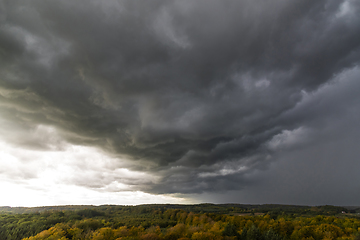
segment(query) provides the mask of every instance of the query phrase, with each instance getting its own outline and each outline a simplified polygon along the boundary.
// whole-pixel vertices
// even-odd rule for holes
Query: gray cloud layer
[[[0,108],[3,125],[1,132],[5,139],[21,147],[49,150],[49,139],[35,139],[26,134],[40,124],[52,126],[60,130],[62,138],[74,144],[97,146],[114,155],[130,159],[129,168],[157,175],[160,182],[139,181],[139,190],[155,193],[194,193],[241,189],[256,184],[257,180],[248,176],[256,170],[264,170],[283,155],[299,154],[298,150],[350,130],[347,126],[358,127],[357,122],[333,129],[334,122],[347,122],[358,116],[358,88],[360,49],[360,2],[353,0],[239,1],[232,0],[220,1],[206,0],[142,1],[20,1],[14,0],[0,2]],[[61,150],[63,142],[57,139],[51,143]]]

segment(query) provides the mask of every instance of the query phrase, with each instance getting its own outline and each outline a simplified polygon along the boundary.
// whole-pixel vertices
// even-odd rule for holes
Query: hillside
[[[31,240],[42,239],[133,239],[201,239],[282,240],[290,239],[294,240],[312,237],[315,240],[319,240],[331,235],[333,239],[353,239],[359,234],[360,226],[360,219],[357,213],[347,213],[350,211],[359,211],[359,208],[347,208],[335,206],[319,206],[315,207],[305,206],[279,205],[208,204],[188,205],[164,204],[152,204],[148,205],[128,206],[111,205],[95,206],[59,206],[28,208],[14,207],[0,207],[0,240],[25,239]]]

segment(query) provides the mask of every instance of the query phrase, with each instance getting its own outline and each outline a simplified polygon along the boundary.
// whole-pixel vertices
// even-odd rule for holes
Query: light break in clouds
[[[131,0],[77,1],[40,1],[0,0],[0,189],[3,193],[0,205],[25,206],[72,204],[118,204],[215,202],[357,205],[360,194],[360,147],[360,2],[356,0],[296,0],[292,1],[278,0],[257,1],[243,0],[169,0],[135,1]]]

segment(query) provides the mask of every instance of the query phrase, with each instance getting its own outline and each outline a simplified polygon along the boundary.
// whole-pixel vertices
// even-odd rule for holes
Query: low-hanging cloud
[[[139,173],[139,178],[150,179],[147,174],[156,176],[156,180],[117,179],[115,175],[120,167],[114,164],[114,170],[95,184],[95,188],[109,186],[116,181],[134,185],[136,189],[152,193],[195,193],[242,189],[256,181],[248,176],[256,170],[266,170],[273,163],[278,152],[289,151],[309,145],[320,130],[327,131],[324,118],[331,122],[339,116],[345,106],[355,104],[345,95],[359,76],[360,44],[360,4],[355,0],[237,1],[189,0],[153,1],[40,1],[22,2],[16,1],[0,1],[0,104],[1,120],[7,127],[0,129],[4,139],[19,147],[47,151],[53,149],[61,150],[66,142],[77,145],[95,146],[119,159],[126,159],[126,168]],[[34,135],[40,126],[56,129],[58,137],[50,139]],[[67,180],[94,188],[94,183],[80,178]],[[330,94],[334,96],[339,107],[329,110]]]

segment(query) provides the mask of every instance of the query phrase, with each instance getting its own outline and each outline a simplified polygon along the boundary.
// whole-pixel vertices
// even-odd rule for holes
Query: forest
[[[204,239],[235,240],[318,240],[327,239],[360,240],[360,208],[352,207],[322,206],[313,207],[307,206],[277,205],[209,204],[189,205],[154,205],[123,206],[115,205],[91,206],[63,206],[28,208],[22,208],[0,207],[0,240],[41,240],[58,240],[78,239],[85,240],[126,240],[134,239],[163,240],[187,239],[198,240]]]

